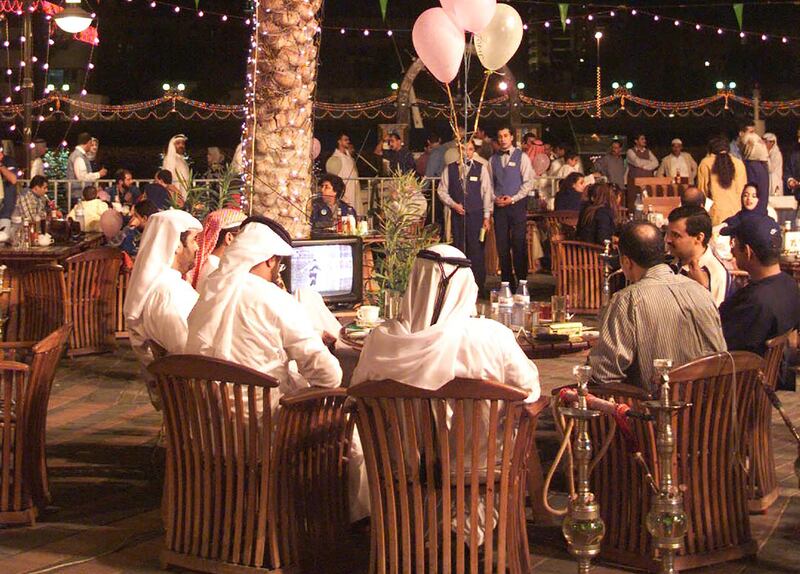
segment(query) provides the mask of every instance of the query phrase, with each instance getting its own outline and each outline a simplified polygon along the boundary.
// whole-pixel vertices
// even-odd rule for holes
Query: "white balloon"
[[[332,156],[327,160],[325,168],[327,173],[334,175],[339,175],[342,169],[342,163],[341,158],[336,156]]]
[[[520,45],[523,34],[523,22],[517,10],[507,4],[498,4],[491,22],[483,29],[481,33],[474,36],[475,46],[478,57],[485,68],[494,71],[503,67],[514,56]]]

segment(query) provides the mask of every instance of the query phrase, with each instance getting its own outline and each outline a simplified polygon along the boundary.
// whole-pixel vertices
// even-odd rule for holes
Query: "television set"
[[[344,306],[361,303],[363,286],[362,271],[362,241],[360,237],[331,235],[327,237],[298,240],[293,241],[293,255],[289,258],[284,258],[285,269],[282,275],[286,287],[292,293],[302,288],[309,288],[318,292],[327,305],[337,305]]]

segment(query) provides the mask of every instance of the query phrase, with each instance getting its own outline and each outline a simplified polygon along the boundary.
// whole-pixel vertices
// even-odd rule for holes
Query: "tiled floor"
[[[52,395],[48,425],[48,452],[54,504],[33,528],[0,529],[0,574],[44,573],[57,564],[73,564],[55,571],[62,573],[100,574],[125,573],[147,574],[159,572],[158,554],[163,542],[159,509],[163,463],[155,446],[160,427],[160,416],[151,408],[144,386],[138,382],[138,370],[129,349],[113,355],[62,362]],[[776,418],[775,434],[779,477],[782,485],[781,497],[767,515],[752,518],[753,529],[762,546],[757,560],[736,562],[706,572],[783,574],[800,571],[800,491],[791,469],[796,453],[785,428]],[[576,571],[564,547],[559,527],[531,527],[531,545],[536,573],[559,573]],[[565,358],[537,361],[545,391],[570,381],[570,369],[583,357],[573,356]],[[781,393],[795,421],[800,422],[800,395]],[[620,572],[601,565],[596,572]]]

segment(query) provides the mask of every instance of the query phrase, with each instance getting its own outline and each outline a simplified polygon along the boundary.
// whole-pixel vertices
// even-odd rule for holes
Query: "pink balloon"
[[[319,140],[315,137],[314,137],[312,141],[312,145],[311,149],[312,153],[312,159],[316,159],[318,157],[321,152],[321,144]]]
[[[493,18],[497,5],[496,0],[440,0],[440,4],[450,18],[460,28],[475,33],[481,32],[489,23]]]
[[[442,8],[430,8],[422,13],[417,19],[412,30],[412,38],[413,44],[419,57],[433,76],[443,83],[450,83],[457,75],[463,58],[465,46],[464,32],[455,25]]]

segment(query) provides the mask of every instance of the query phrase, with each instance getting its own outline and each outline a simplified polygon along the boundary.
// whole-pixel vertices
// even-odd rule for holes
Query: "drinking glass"
[[[552,321],[556,323],[566,322],[568,309],[568,296],[557,296],[555,295],[551,297]]]

